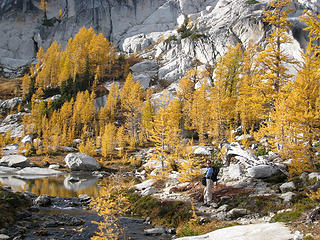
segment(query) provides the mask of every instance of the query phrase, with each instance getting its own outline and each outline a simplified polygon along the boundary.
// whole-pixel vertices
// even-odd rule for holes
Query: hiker
[[[214,182],[212,178],[216,178],[216,176],[212,176],[216,173],[214,173],[214,169],[210,160],[207,160],[207,168],[208,168],[205,176],[206,182],[206,186],[204,190],[204,206],[205,206],[209,207],[212,200],[212,189]]]

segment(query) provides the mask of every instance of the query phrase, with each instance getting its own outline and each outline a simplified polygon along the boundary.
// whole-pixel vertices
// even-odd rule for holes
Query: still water
[[[99,192],[99,187],[104,181],[95,176],[90,173],[68,173],[58,176],[43,177],[41,176],[25,177],[12,175],[0,176],[0,185],[6,186],[10,186],[12,189],[20,191],[27,191],[37,194],[35,195],[47,194],[52,196],[67,197],[76,197],[81,194],[87,194],[93,197],[98,196]]]

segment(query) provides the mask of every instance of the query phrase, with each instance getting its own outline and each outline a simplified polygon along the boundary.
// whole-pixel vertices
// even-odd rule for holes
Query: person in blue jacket
[[[204,190],[204,206],[210,206],[210,204],[212,200],[212,192],[213,182],[211,178],[213,173],[213,169],[212,164],[210,160],[207,160],[207,169],[208,167],[206,174],[206,186]]]

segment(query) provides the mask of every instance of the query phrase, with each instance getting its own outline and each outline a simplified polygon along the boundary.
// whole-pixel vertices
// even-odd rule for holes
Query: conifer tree
[[[236,105],[238,93],[238,88],[239,76],[241,72],[241,57],[242,53],[240,43],[234,47],[230,46],[226,54],[218,59],[218,62],[215,71],[216,79],[214,85],[211,89],[211,93],[210,98],[211,98],[210,105],[211,114],[210,119],[211,119],[210,130],[211,131],[210,135],[216,140],[221,140],[226,138],[227,134],[226,129],[229,128],[230,124],[236,124],[238,115],[236,111]]]
[[[102,155],[105,157],[111,154],[114,149],[116,145],[116,128],[113,123],[109,123],[105,126],[105,130],[104,133],[102,137]]]
[[[208,90],[207,82],[208,81],[204,80],[200,88],[194,92],[191,113],[192,125],[193,127],[197,132],[199,136],[199,140],[200,144],[204,144],[205,142],[205,135],[208,131],[209,129],[210,117],[209,107],[208,109],[209,103],[209,97],[207,92]]]
[[[128,77],[127,77],[124,85],[120,93],[120,96],[121,108],[126,119],[126,128],[131,138],[131,141],[138,141],[138,138],[137,131],[139,127],[139,123],[142,103],[143,92],[140,84],[137,80],[136,84],[134,81],[131,73],[129,73]]]
[[[272,10],[265,11],[265,21],[271,25],[272,30],[266,40],[267,44],[265,50],[260,53],[258,59],[261,65],[259,74],[261,83],[259,89],[265,99],[262,104],[271,110],[272,110],[277,97],[280,91],[282,91],[285,85],[292,80],[293,75],[288,72],[288,66],[296,63],[296,61],[285,52],[283,45],[293,42],[288,34],[290,25],[291,25],[288,21],[288,15],[295,9],[290,9],[291,0],[273,0],[269,3]]]
[[[261,105],[264,99],[259,90],[260,81],[258,72],[259,64],[257,61],[257,56],[259,52],[259,48],[257,44],[254,44],[250,41],[246,49],[243,53],[242,71],[241,73],[242,75],[239,82],[239,95],[236,108],[240,118],[241,124],[245,133],[251,131],[263,120],[267,117],[269,111],[266,111],[266,108]]]
[[[193,94],[195,87],[196,82],[199,80],[198,76],[199,74],[197,70],[192,69],[187,72],[185,77],[182,78],[179,82],[177,93],[177,95],[180,100],[182,106],[182,110],[184,123],[184,128],[187,129],[192,129],[192,125],[191,114]]]
[[[148,138],[148,133],[152,128],[152,123],[155,115],[153,106],[150,100],[148,98],[147,101],[146,100],[142,109],[141,123],[143,131],[147,138]]]

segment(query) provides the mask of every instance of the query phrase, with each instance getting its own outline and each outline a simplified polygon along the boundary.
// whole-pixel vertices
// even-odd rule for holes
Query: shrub
[[[175,35],[171,35],[166,39],[163,41],[167,44],[171,42],[172,41],[177,41],[177,39]]]
[[[261,3],[259,1],[255,0],[248,0],[244,3],[249,4],[254,4]]]

